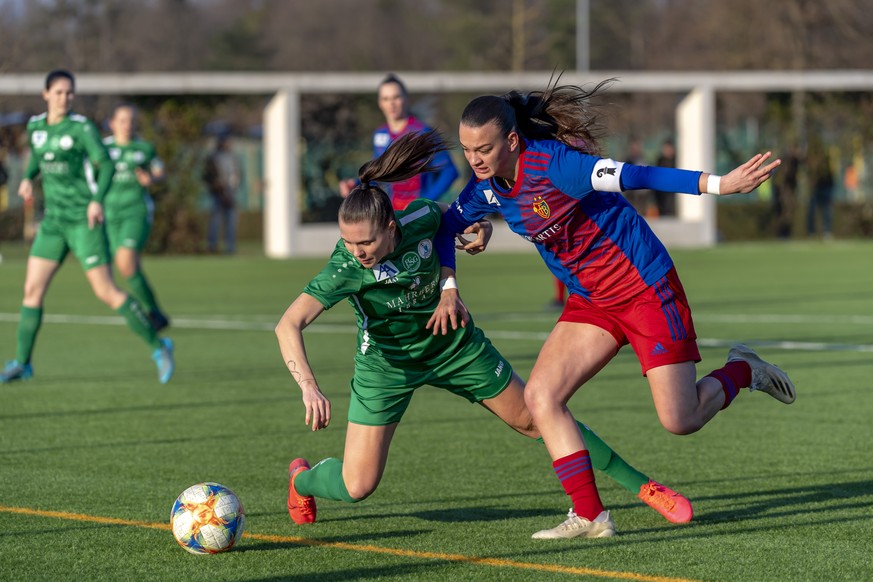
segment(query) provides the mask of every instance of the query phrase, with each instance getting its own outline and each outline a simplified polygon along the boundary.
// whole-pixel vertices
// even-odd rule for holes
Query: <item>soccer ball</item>
[[[171,528],[175,539],[188,552],[196,554],[212,554],[229,550],[243,534],[245,518],[243,506],[236,495],[229,489],[219,484],[210,481],[193,485],[182,492],[173,504],[170,519]]]

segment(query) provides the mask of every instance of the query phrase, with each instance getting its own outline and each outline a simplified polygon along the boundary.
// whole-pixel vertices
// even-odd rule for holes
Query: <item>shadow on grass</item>
[[[317,537],[301,535],[312,532],[306,527],[302,527],[297,537],[303,538],[308,541],[265,541],[248,539],[246,544],[233,548],[234,552],[270,551],[303,547],[316,547],[324,545],[343,543],[370,542],[400,538],[410,538],[421,535],[432,533],[432,530],[421,529],[417,530],[398,530],[362,533],[350,535]]]
[[[265,578],[251,579],[247,582],[288,582],[303,581],[308,582],[321,580],[338,581],[376,579],[389,579],[421,576],[430,579],[437,579],[441,576],[446,580],[454,579],[450,569],[455,568],[457,564],[446,562],[436,562],[432,560],[426,560],[413,563],[390,565],[381,565],[369,568],[364,567],[336,570],[330,569],[328,564],[320,573],[297,573]],[[442,569],[443,575],[438,574]]]

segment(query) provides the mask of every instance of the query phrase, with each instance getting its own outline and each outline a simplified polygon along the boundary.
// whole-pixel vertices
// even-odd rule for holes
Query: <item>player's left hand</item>
[[[426,325],[426,329],[431,330],[434,336],[439,334],[443,335],[447,335],[449,325],[452,330],[457,330],[459,322],[461,327],[465,327],[470,318],[470,314],[460,297],[457,289],[447,289],[441,292],[440,302],[432,315]]]
[[[755,189],[768,179],[781,163],[781,159],[777,159],[765,166],[763,165],[773,154],[769,151],[764,154],[757,154],[750,159],[727,174],[721,177],[719,189],[721,194],[748,193]]]
[[[146,187],[150,186],[152,183],[152,178],[151,174],[147,171],[139,167],[135,167],[135,172],[137,180],[141,186]]]
[[[490,221],[483,220],[473,224],[465,229],[463,234],[476,234],[476,239],[471,241],[457,234],[458,243],[455,248],[459,250],[464,250],[469,254],[473,255],[483,252],[486,248],[493,232],[493,227]]]
[[[87,216],[89,229],[93,229],[97,225],[103,223],[104,219],[104,213],[102,205],[98,202],[92,200],[87,207]]]

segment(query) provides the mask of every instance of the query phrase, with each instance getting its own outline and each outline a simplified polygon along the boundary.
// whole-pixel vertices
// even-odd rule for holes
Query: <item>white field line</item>
[[[791,316],[773,315],[769,316],[720,315],[716,316],[695,316],[695,320],[704,321],[803,324],[834,324],[873,325],[873,317],[861,316]],[[183,318],[173,317],[172,327],[182,329],[249,331],[273,331],[275,322],[252,321],[242,319],[198,318]],[[754,341],[749,343],[755,346],[794,351],[832,351],[873,353],[873,344],[853,344],[818,342],[780,341]],[[117,316],[86,316],[55,314],[46,314],[43,319],[45,323],[61,324],[108,325],[125,325],[124,319]],[[544,342],[549,332],[493,330],[486,330],[486,335],[493,339]],[[320,323],[306,327],[306,333],[335,334],[356,333],[355,325]],[[738,342],[734,339],[698,338],[698,344],[702,347],[728,347]],[[0,313],[0,322],[18,322],[18,313]],[[551,318],[542,317],[542,321],[551,321]]]

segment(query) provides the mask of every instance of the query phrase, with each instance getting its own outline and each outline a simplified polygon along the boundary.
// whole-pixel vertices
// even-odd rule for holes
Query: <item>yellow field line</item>
[[[511,560],[479,557],[455,554],[398,549],[370,545],[323,541],[295,536],[266,535],[246,532],[243,537],[263,541],[325,547],[360,552],[375,553],[414,558],[476,564],[501,568],[509,568],[577,575],[646,582],[696,582],[688,579],[646,575],[635,573],[593,569],[589,568],[522,562]],[[0,512],[113,525],[120,525],[165,530],[170,530],[169,523],[148,522],[65,512],[16,507],[0,506]]]

